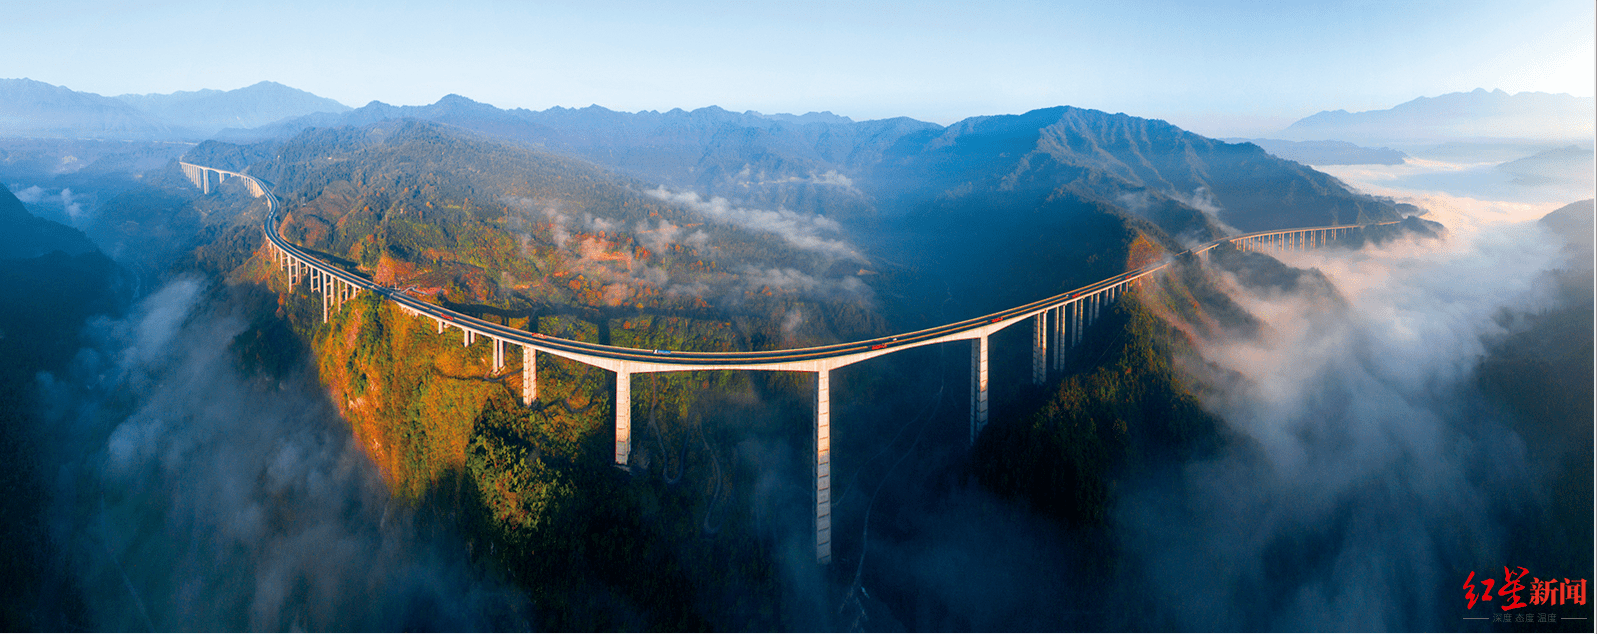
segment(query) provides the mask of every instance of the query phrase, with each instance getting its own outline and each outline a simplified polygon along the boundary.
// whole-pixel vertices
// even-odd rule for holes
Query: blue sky
[[[213,2],[30,2],[10,5],[0,31],[0,77],[24,77],[104,95],[235,88],[270,79],[357,106],[376,100],[398,105],[426,104],[452,92],[501,107],[601,106],[628,111],[709,106],[768,112],[829,111],[859,119],[905,116],[946,124],[968,116],[1011,113],[1063,104],[1162,119],[1213,136],[1262,135],[1323,109],[1383,109],[1417,97],[1482,88],[1594,95],[1594,12],[1591,0],[1398,2],[1180,1],[1148,0],[1076,2],[487,2],[336,2]]]

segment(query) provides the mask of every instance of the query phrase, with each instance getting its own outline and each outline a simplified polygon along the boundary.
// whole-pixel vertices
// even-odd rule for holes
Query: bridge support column
[[[816,452],[815,472],[816,480],[816,500],[815,517],[817,562],[828,565],[832,560],[831,551],[830,449],[830,368],[817,371],[814,433]]]
[[[971,442],[973,446],[980,431],[988,423],[988,361],[989,355],[987,334],[972,340],[972,375],[971,398]]]
[[[1046,324],[1047,312],[1037,314],[1034,318],[1034,345],[1032,363],[1033,374],[1032,378],[1035,385],[1041,385],[1045,383],[1047,370],[1047,333]]]
[[[1062,306],[1054,308],[1054,346],[1053,363],[1055,371],[1064,371],[1064,353],[1067,346],[1066,337],[1066,306]]]
[[[630,372],[619,369],[616,373],[616,394],[614,403],[615,415],[615,464],[623,467],[627,465],[630,452]]]
[[[493,359],[492,368],[494,372],[498,372],[504,365],[504,348],[505,342],[497,338],[493,338]]]
[[[437,330],[436,329],[437,334],[442,334],[445,329],[444,321],[440,317],[439,319],[435,319]]]
[[[463,336],[463,345],[466,347],[470,347],[474,342],[474,333],[470,330],[462,326]]]
[[[1073,348],[1080,343],[1081,333],[1081,329],[1080,325],[1082,309],[1080,300],[1079,299],[1069,305],[1070,319],[1070,344]]]
[[[537,399],[536,374],[536,351],[529,346],[521,346],[522,354],[522,399],[524,406],[529,406]]]
[[[1087,299],[1084,297],[1077,302],[1076,329],[1075,343],[1079,346],[1084,340],[1085,329],[1088,317],[1088,308]]]

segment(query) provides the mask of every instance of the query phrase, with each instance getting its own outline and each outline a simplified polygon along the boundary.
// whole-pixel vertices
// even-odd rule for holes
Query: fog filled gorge
[[[123,319],[99,318],[88,324],[92,345],[80,351],[66,372],[39,375],[46,464],[60,465],[50,480],[57,489],[47,525],[62,549],[62,568],[82,597],[82,627],[104,630],[179,630],[520,629],[529,625],[526,600],[468,566],[465,544],[449,519],[390,498],[370,461],[349,441],[348,430],[312,376],[299,371],[274,379],[258,368],[241,367],[238,341],[260,299],[185,276],[141,299]]]
[[[1263,322],[1256,337],[1203,339],[1190,370],[1212,387],[1203,401],[1226,421],[1233,438],[1222,455],[1186,464],[1178,475],[1133,488],[1117,513],[1125,542],[1158,594],[1148,598],[1174,627],[1204,630],[1444,630],[1458,627],[1464,601],[1441,589],[1460,586],[1471,569],[1488,576],[1503,566],[1528,566],[1545,574],[1590,570],[1590,531],[1566,534],[1542,514],[1557,503],[1551,464],[1533,464],[1533,452],[1546,459],[1545,448],[1528,448],[1505,409],[1489,400],[1478,385],[1478,365],[1493,345],[1527,326],[1527,319],[1578,298],[1562,297],[1549,271],[1561,267],[1560,238],[1533,222],[1507,223],[1499,220],[1512,205],[1435,197],[1428,201],[1451,229],[1443,239],[1403,239],[1352,251],[1333,249],[1279,254],[1285,265],[1321,272],[1284,283],[1231,263],[1210,268],[1235,302]]]

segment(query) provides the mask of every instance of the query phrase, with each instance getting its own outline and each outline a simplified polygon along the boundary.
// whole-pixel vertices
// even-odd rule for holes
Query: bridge
[[[310,293],[321,295],[323,321],[361,291],[376,293],[410,315],[435,321],[438,334],[452,327],[460,330],[466,347],[480,337],[492,340],[492,367],[497,372],[505,367],[507,346],[520,348],[522,404],[529,405],[537,398],[536,361],[539,352],[615,372],[615,465],[627,466],[631,445],[631,379],[634,374],[711,370],[787,371],[813,374],[815,387],[813,407],[816,555],[819,563],[831,562],[830,390],[833,370],[916,347],[959,341],[971,342],[970,436],[972,444],[989,420],[989,339],[999,331],[1029,322],[1032,327],[1032,382],[1043,385],[1050,369],[1063,370],[1066,350],[1081,343],[1087,327],[1094,323],[1107,305],[1173,262],[1168,258],[1077,289],[984,316],[897,335],[831,345],[771,351],[723,352],[644,350],[561,339],[480,320],[385,287],[322,260],[282,238],[278,229],[279,200],[262,181],[246,174],[181,162],[180,167],[195,185],[208,193],[213,173],[218,184],[229,178],[243,179],[252,196],[265,198],[270,209],[263,226],[274,262],[286,274],[290,291],[303,284]],[[1308,249],[1326,245],[1364,227],[1391,223],[1356,224],[1256,232],[1223,238],[1183,252],[1197,255],[1228,241],[1243,250]]]

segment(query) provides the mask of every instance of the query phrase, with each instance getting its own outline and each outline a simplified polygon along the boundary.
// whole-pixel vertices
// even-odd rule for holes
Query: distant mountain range
[[[1395,145],[1452,141],[1534,140],[1567,142],[1580,141],[1589,143],[1594,133],[1594,122],[1597,118],[1597,102],[1593,98],[1535,92],[1524,92],[1511,95],[1501,90],[1478,89],[1467,93],[1450,93],[1435,97],[1421,97],[1385,110],[1350,113],[1344,110],[1324,111],[1295,122],[1276,136],[1290,141],[1337,140],[1366,145]]]
[[[1341,141],[1291,141],[1271,139],[1228,138],[1223,140],[1234,143],[1248,142],[1257,145],[1273,155],[1308,165],[1400,165],[1406,162],[1406,153],[1388,148],[1369,148]]]
[[[124,102],[92,93],[85,93],[27,79],[0,79],[0,135],[18,137],[47,137],[151,140],[176,138],[180,132]]]
[[[622,113],[600,107],[503,110],[453,94],[432,105],[398,107],[376,102],[345,113],[309,115],[249,131],[228,131],[219,136],[239,141],[289,137],[311,127],[360,126],[404,117],[433,121],[577,156],[643,180],[756,205],[848,218],[913,215],[921,207],[992,198],[1007,206],[1026,206],[1066,197],[1118,206],[1161,226],[1170,233],[1208,237],[1218,230],[1209,220],[1245,230],[1395,216],[1395,206],[1356,194],[1328,176],[1273,156],[1251,144],[1230,144],[1187,132],[1165,122],[1062,106],[1022,114],[971,118],[946,127],[905,118],[857,122],[828,114],[769,116],[754,112],[736,113],[713,107],[689,111]]]
[[[335,101],[272,82],[263,82],[231,91],[206,90],[165,94],[126,95],[107,97],[27,79],[0,79],[0,136],[159,141],[199,141],[225,128],[251,128],[316,112],[342,112],[350,109]]]
[[[253,85],[229,91],[210,90],[183,91],[167,94],[121,95],[114,97],[157,119],[173,125],[197,130],[209,135],[226,128],[254,128],[285,119],[320,112],[334,113],[350,111],[349,107],[336,101],[270,81],[263,81]]]

